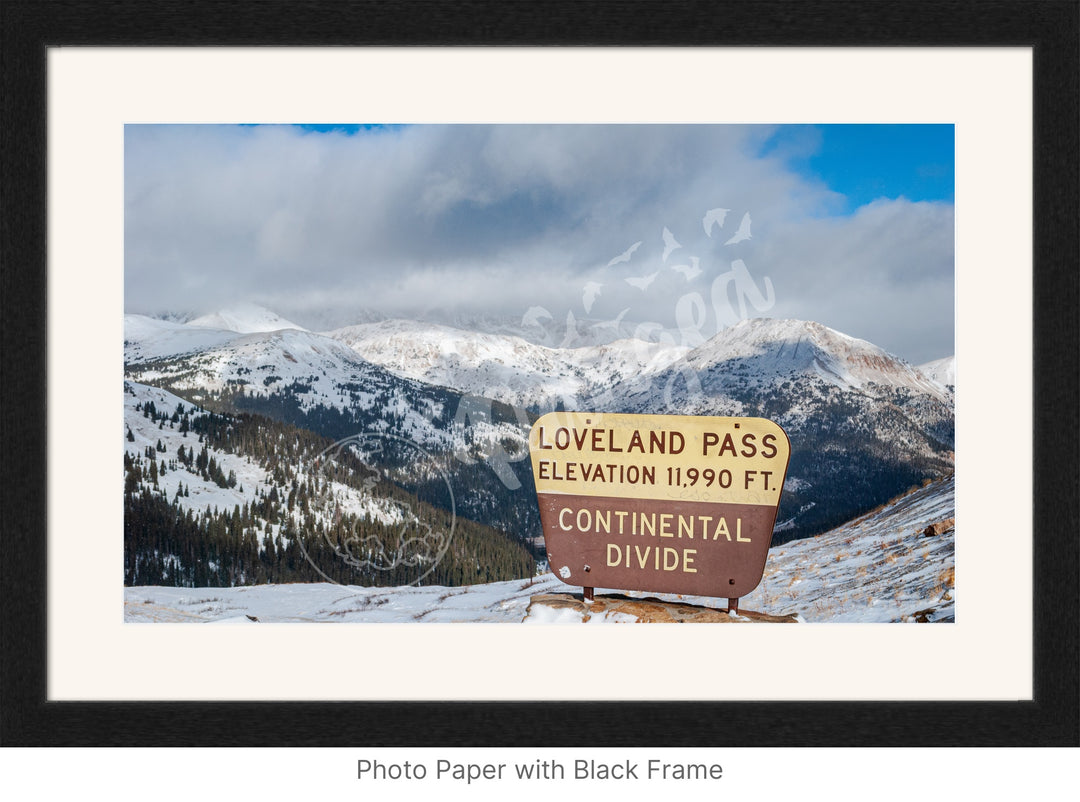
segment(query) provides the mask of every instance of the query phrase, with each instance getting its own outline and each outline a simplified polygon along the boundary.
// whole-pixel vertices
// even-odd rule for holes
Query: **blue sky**
[[[915,363],[953,354],[953,128],[940,125],[312,125],[128,125],[125,134],[125,307],[130,313],[207,312],[242,300],[260,303],[307,327],[322,329],[353,323],[361,312],[437,320],[472,315],[521,320],[532,307],[545,308],[554,319],[622,320],[685,332],[688,318],[706,335],[725,326],[737,299],[726,277],[742,269],[760,302],[739,307],[740,314],[813,320],[873,342]]]
[[[942,124],[911,125],[881,124],[831,124],[810,126],[792,125],[780,127],[762,148],[762,154],[783,153],[789,166],[808,180],[820,181],[844,198],[832,211],[845,213],[882,197],[892,199],[903,197],[911,201],[954,202],[954,126]]]
[[[331,133],[351,136],[362,133],[386,131],[398,129],[406,126],[401,125],[367,124],[334,123],[307,123],[303,124],[296,124],[296,128],[306,132],[324,134]]]

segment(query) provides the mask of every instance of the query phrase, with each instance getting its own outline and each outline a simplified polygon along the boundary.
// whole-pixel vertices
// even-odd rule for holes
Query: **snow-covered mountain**
[[[219,411],[256,413],[309,429],[334,440],[359,435],[393,435],[381,452],[386,467],[396,470],[395,479],[418,493],[439,493],[449,505],[449,491],[405,444],[414,442],[428,452],[430,461],[444,461],[453,454],[459,514],[508,530],[539,528],[535,504],[521,504],[513,494],[525,481],[531,490],[531,475],[523,464],[527,451],[528,416],[464,403],[458,392],[394,374],[366,360],[339,341],[312,332],[289,329],[247,334],[167,322],[136,315],[125,316],[125,377],[130,380],[163,388],[193,402]],[[503,454],[496,477],[484,455]]]
[[[868,507],[914,483],[952,468],[953,391],[899,358],[870,343],[808,321],[753,319],[732,326],[694,349],[624,339],[607,345],[560,349],[537,345],[511,335],[471,332],[446,326],[405,321],[389,321],[339,330],[330,334],[393,373],[452,388],[464,394],[494,397],[539,412],[554,408],[669,414],[747,415],[769,417],[784,426],[793,442],[792,470],[781,518],[787,525],[779,537],[796,537],[837,523],[856,509]],[[849,500],[822,497],[839,493],[841,485]]]
[[[685,355],[682,359],[642,381],[641,375],[614,391],[634,411],[646,412],[657,406],[660,389],[666,402],[684,412],[699,414],[757,414],[772,418],[791,432],[815,425],[829,407],[837,407],[851,422],[859,419],[877,435],[886,434],[880,421],[865,419],[896,411],[907,420],[892,422],[901,428],[914,427],[915,431],[897,435],[898,445],[913,447],[912,435],[929,434],[935,442],[925,444],[920,453],[928,454],[952,443],[953,393],[903,360],[866,341],[850,337],[813,321],[753,319],[740,322]]]
[[[923,364],[919,366],[919,370],[930,379],[945,388],[954,388],[956,379],[956,361],[955,356],[951,356]]]
[[[191,326],[226,330],[242,333],[268,332],[286,329],[307,330],[264,307],[249,303],[242,303],[193,319],[187,323]]]
[[[395,320],[355,325],[323,334],[293,329],[245,333],[128,315],[125,321],[125,357],[127,378],[164,387],[191,400],[268,415],[337,438],[361,432],[391,433],[413,440],[435,453],[455,455],[454,472],[470,490],[463,496],[472,516],[501,527],[533,526],[535,517],[525,443],[531,417],[556,408],[618,412],[763,416],[779,423],[788,433],[793,446],[788,485],[781,503],[779,539],[801,537],[825,530],[912,485],[952,470],[954,418],[952,389],[876,346],[809,321],[757,319],[740,322],[693,349],[634,340],[574,348],[542,346],[511,334],[468,331],[444,325]],[[528,510],[528,523],[513,510]]]
[[[689,349],[637,340],[619,340],[605,345],[558,349],[536,344],[514,335],[471,331],[438,324],[399,320],[391,320],[342,328],[327,335],[345,344],[365,358],[399,375],[450,388],[465,394],[481,396],[524,407],[549,408],[560,402],[569,407],[596,395],[634,375],[652,373],[675,362]]]
[[[326,333],[367,359],[403,376],[519,405],[543,407],[557,399],[589,400],[606,394],[620,384],[636,398],[660,375],[713,374],[738,372],[740,386],[762,388],[809,376],[844,391],[855,391],[877,395],[900,389],[951,404],[950,392],[937,380],[873,344],[843,334],[811,321],[752,319],[726,329],[696,348],[623,338],[603,345],[568,348],[544,347],[514,335],[475,332],[437,324],[393,320],[347,327]]]
[[[124,363],[133,365],[194,354],[226,343],[236,338],[236,332],[224,329],[211,329],[191,326],[187,324],[136,314],[126,314],[124,318]]]
[[[197,401],[242,394],[249,405],[288,393],[302,413],[321,405],[342,410],[372,410],[382,423],[376,430],[394,430],[398,435],[418,438],[421,442],[446,445],[446,438],[432,422],[446,413],[442,405],[414,381],[403,380],[361,358],[357,353],[329,337],[299,329],[286,329],[249,333],[184,324],[180,325],[129,314],[125,319],[125,364],[128,378],[167,387]]]
[[[686,355],[683,364],[698,372],[708,372],[714,367],[737,362],[741,368],[748,368],[745,380],[763,386],[809,374],[842,390],[856,390],[873,393],[885,388],[902,388],[925,394],[943,401],[948,397],[936,383],[929,381],[924,373],[869,342],[845,335],[816,322],[793,320],[751,319],[738,322]]]
[[[690,352],[671,365],[650,375],[638,375],[612,389],[624,411],[766,417],[782,425],[792,440],[792,455],[778,519],[788,525],[777,530],[779,540],[821,531],[913,484],[949,471],[953,464],[954,413],[952,392],[902,360],[865,341],[852,338],[810,321],[756,319],[739,322]]]
[[[639,374],[614,391],[632,410],[644,412],[659,405],[658,396],[681,411],[705,414],[746,414],[767,398],[784,407],[780,424],[798,430],[819,399],[840,397],[903,406],[923,424],[930,425],[942,415],[951,417],[952,393],[903,360],[866,341],[851,337],[814,322],[792,320],[750,319],[731,326],[666,367],[649,374]]]

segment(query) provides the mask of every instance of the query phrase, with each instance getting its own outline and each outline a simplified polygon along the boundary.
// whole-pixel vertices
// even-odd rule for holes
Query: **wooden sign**
[[[589,589],[597,587],[712,596],[736,600],[754,590],[763,574],[790,453],[790,442],[780,425],[762,418],[609,414],[552,412],[540,417],[530,433],[530,451],[550,569],[565,582]]]

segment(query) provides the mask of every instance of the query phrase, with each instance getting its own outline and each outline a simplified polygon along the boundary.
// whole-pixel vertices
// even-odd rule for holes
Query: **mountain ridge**
[[[382,432],[412,439],[434,453],[453,453],[456,473],[471,490],[466,496],[474,518],[505,529],[524,527],[536,538],[532,478],[527,459],[527,436],[532,419],[550,410],[768,417],[783,426],[793,441],[790,482],[781,501],[779,539],[816,533],[913,485],[951,470],[954,429],[953,391],[912,365],[878,347],[815,322],[763,318],[742,321],[695,347],[631,340],[574,348],[550,348],[513,336],[463,331],[441,324],[388,320],[320,333],[289,329],[244,334],[126,315],[125,356],[127,378],[163,386],[196,402],[216,404],[224,410],[257,412],[337,438],[361,432]]]
[[[241,303],[198,317],[187,322],[189,326],[230,330],[240,333],[251,333],[277,331],[283,329],[294,329],[307,332],[307,329],[284,318],[271,310],[253,303]]]

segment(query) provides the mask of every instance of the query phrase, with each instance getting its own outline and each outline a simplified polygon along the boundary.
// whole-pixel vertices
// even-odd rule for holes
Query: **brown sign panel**
[[[569,585],[739,598],[754,590],[763,574],[790,452],[789,440],[780,426],[762,418],[635,415],[556,412],[542,416],[531,429],[530,450],[549,563],[554,573]]]

